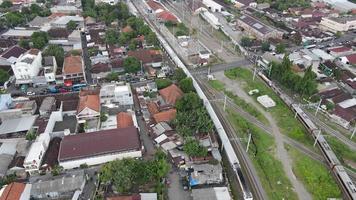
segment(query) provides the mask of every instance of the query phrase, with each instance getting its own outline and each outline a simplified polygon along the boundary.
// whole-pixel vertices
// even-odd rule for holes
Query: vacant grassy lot
[[[305,156],[300,152],[294,148],[286,145],[288,151],[293,158],[293,171],[296,176],[302,181],[310,193],[312,194],[314,199],[319,200],[324,200],[330,198],[341,198],[341,192],[332,176],[329,171],[325,166],[318,162],[309,158],[309,157]]]
[[[312,141],[308,135],[307,131],[305,129],[302,125],[298,120],[294,118],[294,114],[292,112],[274,92],[259,79],[257,77],[254,82],[252,79],[253,75],[252,72],[247,69],[241,68],[237,68],[225,71],[226,76],[231,79],[237,80],[243,83],[244,90],[247,92],[254,89],[258,89],[260,93],[254,96],[256,98],[261,95],[268,95],[276,102],[276,106],[267,110],[271,113],[275,120],[276,120],[281,132],[291,138],[310,146],[312,145]]]
[[[253,142],[251,142],[249,151],[249,155],[253,162],[261,181],[264,188],[270,200],[271,199],[284,199],[293,200],[298,198],[295,193],[291,187],[291,183],[284,173],[282,165],[279,160],[274,157],[274,152],[275,148],[274,139],[262,130],[254,126],[247,121],[236,113],[232,112],[228,109],[228,114],[229,120],[237,131],[238,137],[247,138],[249,132],[252,134]]]
[[[226,95],[232,99],[236,105],[240,107],[245,111],[256,118],[261,122],[267,125],[268,125],[268,121],[261,112],[260,112],[252,105],[246,102],[246,101],[239,97],[233,94],[232,92],[228,91],[225,90],[225,84],[218,80],[210,80],[209,83],[214,89],[224,92],[225,94]]]

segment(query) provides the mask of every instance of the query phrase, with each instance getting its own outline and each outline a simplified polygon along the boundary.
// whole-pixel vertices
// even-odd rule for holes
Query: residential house
[[[99,126],[100,118],[100,109],[101,111],[100,104],[100,98],[98,94],[87,94],[89,95],[80,96],[80,98],[77,110],[77,114],[76,116],[79,124],[83,124],[84,127],[87,126],[85,129],[86,132],[90,132],[98,130]]]
[[[252,7],[256,7],[257,5],[256,1],[254,0],[235,0],[234,3],[235,3],[235,7],[239,8],[248,7],[246,6]]]
[[[202,0],[202,2],[205,6],[206,7],[213,12],[220,12],[224,10],[224,7],[216,2],[217,1],[209,0]]]
[[[161,95],[165,102],[166,103],[171,105],[175,105],[176,101],[182,97],[184,93],[183,92],[179,87],[174,84],[171,85],[163,89],[159,90],[159,94]]]
[[[334,110],[330,115],[333,120],[340,125],[346,128],[350,128],[350,124],[354,123],[356,119],[356,99],[354,98],[350,98],[352,99],[348,99],[341,102],[336,105]]]
[[[27,132],[32,128],[37,117],[37,115],[32,115],[34,116],[24,116],[19,118],[7,119],[2,119],[2,123],[0,125],[0,138],[22,137],[24,137]]]
[[[140,193],[138,194],[134,194],[129,196],[125,195],[126,196],[119,195],[121,196],[114,196],[106,197],[106,200],[157,200],[158,198],[157,193]]]
[[[337,47],[333,47],[328,49],[327,52],[331,55],[335,57],[339,57],[347,55],[352,54],[353,50],[351,47],[341,46]]]
[[[156,123],[165,122],[169,122],[175,119],[176,115],[176,109],[170,109],[168,110],[162,111],[157,113],[153,115],[153,118]]]
[[[37,105],[35,101],[33,100],[25,100],[19,99],[21,100],[13,99],[4,99],[6,104],[0,112],[0,119],[3,120],[18,118],[20,118],[24,116],[29,116],[34,115],[37,109]]]
[[[127,55],[130,56],[134,57],[141,61],[143,66],[149,66],[155,68],[160,67],[162,66],[163,58],[160,50],[144,49],[139,49],[135,51],[128,51]]]
[[[65,58],[64,61],[62,72],[65,85],[70,86],[74,84],[81,83],[86,83],[86,81],[84,69],[84,64],[83,60],[81,56],[72,56],[72,55]]]
[[[16,45],[15,45],[2,52],[0,56],[0,68],[6,71],[10,74],[12,75],[13,74],[12,70],[11,65],[15,63],[19,57],[27,51],[27,50],[23,48]]]
[[[47,132],[38,136],[35,142],[32,143],[29,151],[27,156],[26,157],[23,164],[25,168],[25,171],[31,175],[38,174],[41,166],[42,160],[47,149],[50,141],[50,137],[48,132]]]
[[[48,83],[52,83],[56,81],[56,79],[57,65],[56,60],[54,56],[47,56],[45,57],[44,58],[44,62],[43,67],[44,71],[44,75]]]
[[[99,132],[93,132],[89,134],[82,134],[65,136],[62,141],[59,154],[59,164],[65,168],[63,169],[70,169],[78,167],[83,164],[92,165],[96,165],[101,164],[118,159],[127,158],[137,158],[142,157],[141,147],[138,131],[136,127],[130,127],[126,128],[122,128],[98,131]]]
[[[14,40],[10,39],[0,38],[0,52],[6,51],[8,49],[16,45],[18,43]]]
[[[266,40],[270,38],[281,39],[282,39],[283,33],[283,32],[278,30],[275,28],[269,26],[256,19],[251,16],[247,15],[243,15],[237,18],[237,26],[238,26],[244,29],[244,31],[260,40]]]
[[[86,181],[86,177],[83,169],[79,171],[75,171],[67,174],[53,177],[52,176],[48,177],[44,177],[40,179],[34,179],[30,182],[31,188],[31,198],[42,200],[47,199],[78,199],[78,197],[82,192],[84,188]]]
[[[16,148],[17,142],[1,142],[0,145],[0,178],[4,177],[7,173],[8,168],[16,153]]]
[[[125,84],[125,85],[117,83],[108,83],[102,85],[100,91],[100,103],[102,104],[106,104],[117,103],[120,105],[127,106],[131,106],[134,104],[133,99],[133,97],[130,84]]]
[[[95,0],[95,4],[104,3],[111,4],[109,5],[114,5],[118,3],[118,0]]]
[[[198,186],[215,184],[219,184],[223,182],[222,168],[220,164],[215,165],[209,164],[189,164],[188,167],[192,169],[192,170],[189,175],[189,184],[191,187]]]
[[[339,58],[342,63],[346,65],[356,66],[356,53],[348,55],[347,55]]]
[[[133,117],[132,119],[132,114],[127,112],[119,112],[116,117],[117,121],[117,128],[125,128],[134,126]]]
[[[30,49],[19,57],[14,64],[11,65],[14,74],[16,79],[16,83],[17,85],[24,84],[29,84],[33,83],[33,78],[37,76],[39,74],[40,70],[42,67],[42,54],[40,50],[36,49]]]
[[[50,116],[51,112],[52,112],[53,108],[55,108],[56,101],[55,97],[51,96],[47,96],[49,97],[45,97],[39,109],[39,112],[40,116],[48,116],[46,117]]]
[[[69,14],[75,14],[80,15],[82,12],[82,8],[79,8],[73,5],[55,5],[53,6],[52,6],[50,10],[51,10],[51,13],[53,13],[57,14],[58,13],[71,15]]]

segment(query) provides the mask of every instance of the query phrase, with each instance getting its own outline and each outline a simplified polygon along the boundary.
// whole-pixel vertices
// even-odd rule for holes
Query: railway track
[[[239,114],[257,127],[263,130],[268,134],[272,136],[272,131],[270,127],[266,125],[261,122],[256,118],[235,104],[231,98],[227,97],[227,103],[231,109]],[[323,156],[312,150],[307,147],[299,142],[296,141],[284,135],[283,139],[285,143],[290,145],[297,149],[307,156],[321,163],[326,166],[328,166]],[[201,77],[196,76],[196,78],[200,80],[200,84],[204,85],[204,88],[206,88],[206,91],[210,93],[212,98],[211,100],[215,100],[219,99],[222,102],[225,95],[221,92],[215,90],[203,80],[201,80]],[[355,183],[356,180],[356,173],[351,170],[347,168],[345,168],[348,173],[352,178]]]
[[[226,132],[227,133],[231,143],[238,154],[237,154],[239,158],[242,170],[246,174],[249,181],[249,186],[252,188],[254,196],[257,199],[267,199],[267,197],[264,191],[255,169],[252,163],[243,147],[243,146],[240,141],[241,140],[236,139],[236,135],[234,129],[228,121],[225,114],[222,113],[217,101],[212,101],[211,104],[219,118]],[[203,83],[199,80],[197,80],[197,81],[202,89],[209,100],[214,100],[215,96],[213,92]]]

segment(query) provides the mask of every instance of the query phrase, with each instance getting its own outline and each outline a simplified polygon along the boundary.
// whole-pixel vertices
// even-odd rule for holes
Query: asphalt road
[[[85,33],[83,32],[81,32],[82,50],[83,50],[82,53],[85,67],[85,71],[86,79],[88,84],[92,84],[93,82],[91,74],[91,61],[88,52],[86,37]]]

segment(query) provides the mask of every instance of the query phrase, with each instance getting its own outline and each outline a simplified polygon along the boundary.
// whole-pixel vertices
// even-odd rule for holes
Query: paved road
[[[169,200],[190,200],[193,198],[190,196],[190,192],[187,190],[186,192],[183,188],[183,186],[181,182],[180,177],[176,170],[174,170],[172,169],[169,174],[168,177],[169,182],[170,180],[170,184],[168,188],[168,196]]]
[[[89,57],[88,51],[87,44],[86,36],[84,32],[81,32],[81,37],[82,45],[83,53],[82,51],[85,68],[85,72],[86,78],[88,84],[92,84],[93,82],[91,74],[91,61]]]

